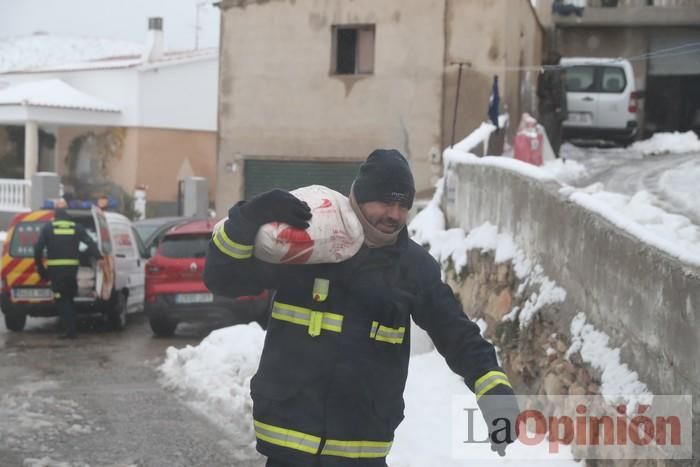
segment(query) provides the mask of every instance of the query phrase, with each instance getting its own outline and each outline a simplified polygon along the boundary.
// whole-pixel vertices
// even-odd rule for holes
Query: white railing
[[[0,211],[24,211],[29,209],[29,195],[31,188],[31,183],[29,180],[15,179],[0,179]]]

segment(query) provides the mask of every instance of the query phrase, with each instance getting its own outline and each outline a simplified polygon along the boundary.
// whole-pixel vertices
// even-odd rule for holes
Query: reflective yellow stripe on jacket
[[[474,390],[477,400],[486,393],[498,385],[502,384],[512,388],[511,384],[509,382],[507,377],[502,371],[490,371],[476,380]]]
[[[213,236],[213,242],[220,251],[230,257],[240,260],[252,257],[253,253],[253,245],[245,245],[237,243],[230,239],[222,226],[221,226]]]
[[[75,223],[71,221],[61,220],[56,221],[52,222],[53,232],[56,235],[75,235]]]
[[[255,434],[258,439],[274,445],[304,452],[315,456],[320,448],[322,441],[321,437],[297,431],[264,423],[254,419]],[[389,441],[341,440],[327,439],[320,455],[335,456],[349,458],[382,458],[388,455],[393,442]]]
[[[373,321],[370,333],[370,338],[379,341],[395,344],[399,344],[403,343],[405,332],[405,327],[392,328],[381,325],[376,321]]]
[[[275,301],[272,308],[271,318],[308,327],[310,336],[315,336],[319,335],[321,330],[325,330],[340,333],[342,330],[343,316],[341,315],[328,312],[323,312]]]
[[[79,260],[77,259],[50,259],[46,262],[48,266],[79,266]]]

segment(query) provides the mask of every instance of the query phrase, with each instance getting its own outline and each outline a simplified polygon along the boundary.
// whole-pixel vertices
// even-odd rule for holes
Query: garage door
[[[332,162],[299,162],[256,160],[246,160],[244,172],[245,180],[245,198],[247,199],[259,193],[275,188],[290,190],[303,186],[318,184],[326,186],[348,196],[350,187],[358,172],[360,163]]]

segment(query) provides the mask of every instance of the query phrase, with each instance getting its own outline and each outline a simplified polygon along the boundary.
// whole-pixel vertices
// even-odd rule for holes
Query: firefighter
[[[79,264],[79,245],[81,241],[87,245],[87,253],[98,260],[102,259],[97,246],[82,226],[71,220],[66,210],[66,202],[60,199],[55,206],[54,220],[43,227],[40,232],[37,242],[34,247],[34,260],[39,274],[43,280],[50,281],[56,305],[64,327],[64,331],[58,338],[77,338],[76,330],[74,297],[77,291],[77,275]],[[47,252],[47,260],[48,270],[43,264],[44,248]]]
[[[283,265],[264,263],[253,257],[253,245],[258,227],[273,220],[306,229],[311,218],[310,207],[287,192],[277,189],[234,204],[222,229],[217,231],[209,244],[204,274],[205,282],[212,292],[232,297],[257,294],[266,289],[277,289],[258,371],[251,382],[254,425],[258,451],[268,457],[267,466],[385,466],[395,430],[403,418],[403,393],[407,376],[410,348],[410,318],[426,330],[451,369],[465,380],[466,385],[476,394],[481,411],[490,428],[492,449],[503,456],[506,445],[514,440],[518,406],[508,378],[498,364],[493,346],[481,337],[478,326],[467,317],[449,286],[442,282],[439,264],[419,245],[409,239],[405,223],[415,195],[413,177],[406,159],[397,150],[375,150],[361,167],[351,189],[350,202],[364,228],[365,244],[353,258],[339,264]]]

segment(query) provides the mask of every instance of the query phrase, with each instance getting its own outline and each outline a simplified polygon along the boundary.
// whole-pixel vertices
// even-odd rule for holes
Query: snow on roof
[[[97,38],[88,38],[42,34],[37,35],[0,40],[0,74],[34,73],[64,71],[99,70],[159,66],[214,57],[218,57],[218,49],[214,48],[180,51],[167,51],[161,58],[147,63],[142,60],[143,45],[128,42]]]
[[[206,49],[184,51],[176,51],[166,52],[163,57],[148,62],[144,62],[140,54],[127,56],[109,57],[100,59],[81,62],[74,62],[55,65],[51,65],[24,70],[16,70],[7,72],[4,74],[23,74],[53,72],[122,69],[143,67],[144,68],[168,65],[209,58],[214,58],[218,57],[218,49],[214,48]]]
[[[76,89],[59,79],[44,80],[28,82],[10,86],[0,90],[0,105],[22,105],[27,106],[50,107],[107,112],[117,112],[121,110],[101,100]]]
[[[75,63],[112,57],[137,56],[143,52],[143,45],[125,41],[107,39],[47,34],[35,34],[33,35],[0,39],[0,73],[54,66],[67,63]]]

